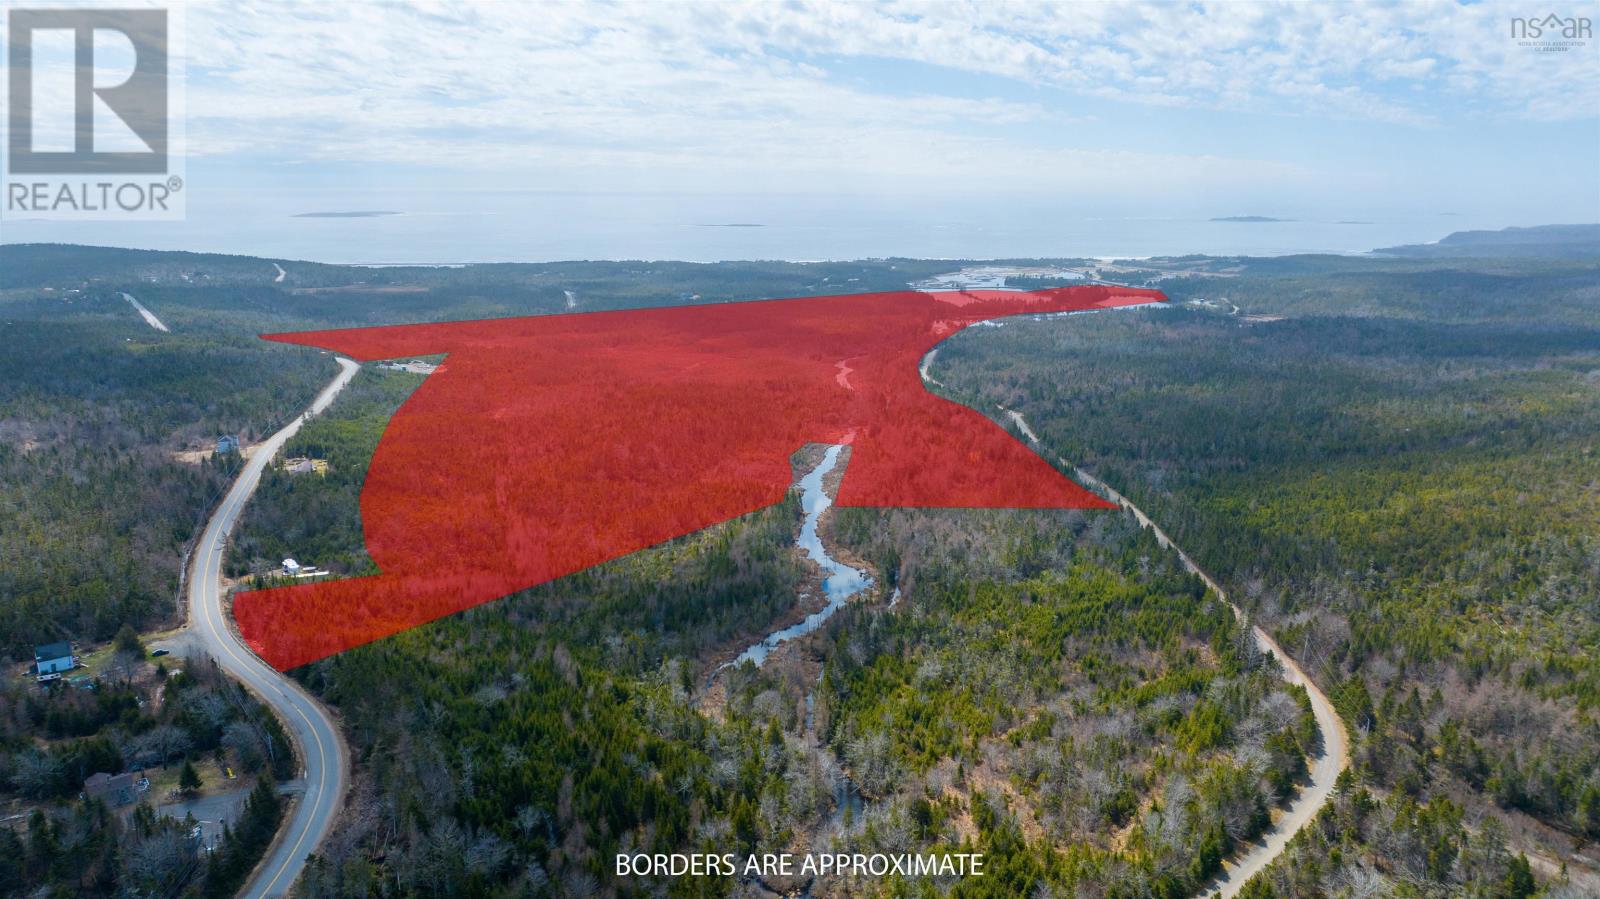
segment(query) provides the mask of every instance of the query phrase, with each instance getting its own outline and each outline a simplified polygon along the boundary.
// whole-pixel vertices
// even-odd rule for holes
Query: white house
[[[64,672],[74,669],[74,662],[70,642],[61,642],[36,646],[35,655],[35,662],[38,681],[42,682],[59,679]]]
[[[289,576],[294,577],[298,577],[303,567],[293,558],[285,558],[283,561],[283,566],[285,573]]]

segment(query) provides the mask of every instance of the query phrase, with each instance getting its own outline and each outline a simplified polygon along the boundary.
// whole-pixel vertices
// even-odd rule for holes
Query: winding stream
[[[843,447],[837,444],[828,447],[820,463],[800,480],[804,521],[796,543],[824,572],[822,588],[828,604],[797,623],[772,632],[740,653],[736,658],[717,667],[706,680],[708,688],[720,672],[748,660],[760,667],[778,646],[815,631],[842,608],[848,600],[872,585],[872,578],[865,572],[843,564],[828,553],[818,533],[819,520],[833,502],[823,490],[823,480],[837,465]]]

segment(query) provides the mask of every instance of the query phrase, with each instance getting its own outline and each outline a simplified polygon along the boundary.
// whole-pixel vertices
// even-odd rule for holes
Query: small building
[[[283,562],[282,572],[284,576],[297,579],[302,579],[329,576],[331,572],[310,564],[301,563],[292,558],[285,558]]]
[[[216,442],[215,453],[220,454],[235,452],[240,452],[241,446],[238,436],[234,435],[225,435],[218,438]]]
[[[83,789],[86,797],[104,801],[108,806],[116,807],[133,804],[137,799],[138,786],[132,772],[115,775],[100,772],[92,775],[84,781]]]
[[[64,673],[72,670],[75,666],[70,643],[65,641],[36,646],[35,655],[35,665],[38,682],[58,680]]]
[[[327,460],[305,457],[294,457],[283,460],[282,469],[287,474],[303,474],[314,473],[320,475],[326,475],[328,468]]]
[[[400,371],[425,375],[431,374],[437,370],[438,365],[419,360],[402,361],[388,361],[380,363],[378,367],[383,370],[392,371]]]

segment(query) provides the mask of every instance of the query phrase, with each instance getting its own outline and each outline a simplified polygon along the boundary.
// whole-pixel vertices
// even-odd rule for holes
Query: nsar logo
[[[1587,17],[1565,17],[1552,13],[1542,18],[1515,17],[1510,20],[1511,37],[1519,42],[1519,46],[1549,52],[1563,52],[1583,47],[1592,36],[1592,21]]]

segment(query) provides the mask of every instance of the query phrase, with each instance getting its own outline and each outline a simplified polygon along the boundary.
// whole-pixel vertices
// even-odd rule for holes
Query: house
[[[134,804],[138,788],[135,777],[132,773],[112,775],[100,771],[92,775],[84,781],[83,790],[86,797],[93,799],[100,799],[110,806],[115,807]]]
[[[50,644],[35,646],[35,664],[38,682],[43,682],[59,679],[63,673],[72,670],[75,666],[70,643],[63,641]]]
[[[215,451],[218,455],[231,452],[239,452],[241,449],[241,444],[239,438],[235,435],[225,435],[217,439]]]
[[[283,562],[283,574],[288,577],[300,579],[328,576],[330,572],[308,564],[300,563],[292,558],[285,558]]]

